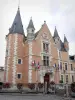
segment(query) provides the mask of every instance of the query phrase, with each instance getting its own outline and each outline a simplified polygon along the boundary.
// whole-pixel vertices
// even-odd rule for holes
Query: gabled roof
[[[33,23],[32,18],[31,18],[28,25],[27,29],[31,28],[35,30]]]
[[[24,34],[24,31],[21,18],[20,11],[19,7],[18,10],[14,20],[12,25],[10,29],[9,30],[9,35],[11,32],[11,34],[15,33]]]

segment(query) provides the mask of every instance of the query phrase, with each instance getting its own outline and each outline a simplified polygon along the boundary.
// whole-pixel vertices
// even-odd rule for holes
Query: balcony
[[[40,69],[42,71],[46,71],[44,72],[52,74],[54,71],[53,67],[51,66],[41,66]]]

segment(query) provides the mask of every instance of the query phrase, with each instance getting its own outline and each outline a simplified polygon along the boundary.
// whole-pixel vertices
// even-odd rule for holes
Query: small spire
[[[54,36],[55,37],[59,37],[58,32],[56,28],[56,27],[55,25]]]
[[[55,28],[56,30],[56,25]]]
[[[64,42],[68,42],[67,38],[66,37],[64,33]]]
[[[27,29],[29,28],[33,28],[35,30],[32,19],[32,18],[31,16]]]

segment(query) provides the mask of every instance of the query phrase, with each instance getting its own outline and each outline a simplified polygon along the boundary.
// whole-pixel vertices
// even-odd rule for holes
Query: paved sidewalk
[[[0,95],[0,100],[64,100],[63,97],[62,97],[55,95],[49,94],[43,95],[45,94],[38,94],[40,95],[36,94],[38,95],[26,94],[20,94],[22,95],[16,94],[17,95],[13,94],[15,95],[11,94],[12,95],[6,94],[2,94],[4,95]],[[70,99],[73,100],[75,100],[75,98]],[[67,99],[66,98],[66,100],[67,100]]]

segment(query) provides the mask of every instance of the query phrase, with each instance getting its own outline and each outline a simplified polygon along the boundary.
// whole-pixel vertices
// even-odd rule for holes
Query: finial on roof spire
[[[46,23],[46,21],[44,19],[44,23]]]
[[[29,18],[32,19],[32,16]]]
[[[18,11],[20,8],[20,0],[18,0]]]
[[[19,7],[17,11],[17,12],[12,25],[9,31],[9,33],[18,33],[23,34],[24,32],[22,22],[20,12]]]

